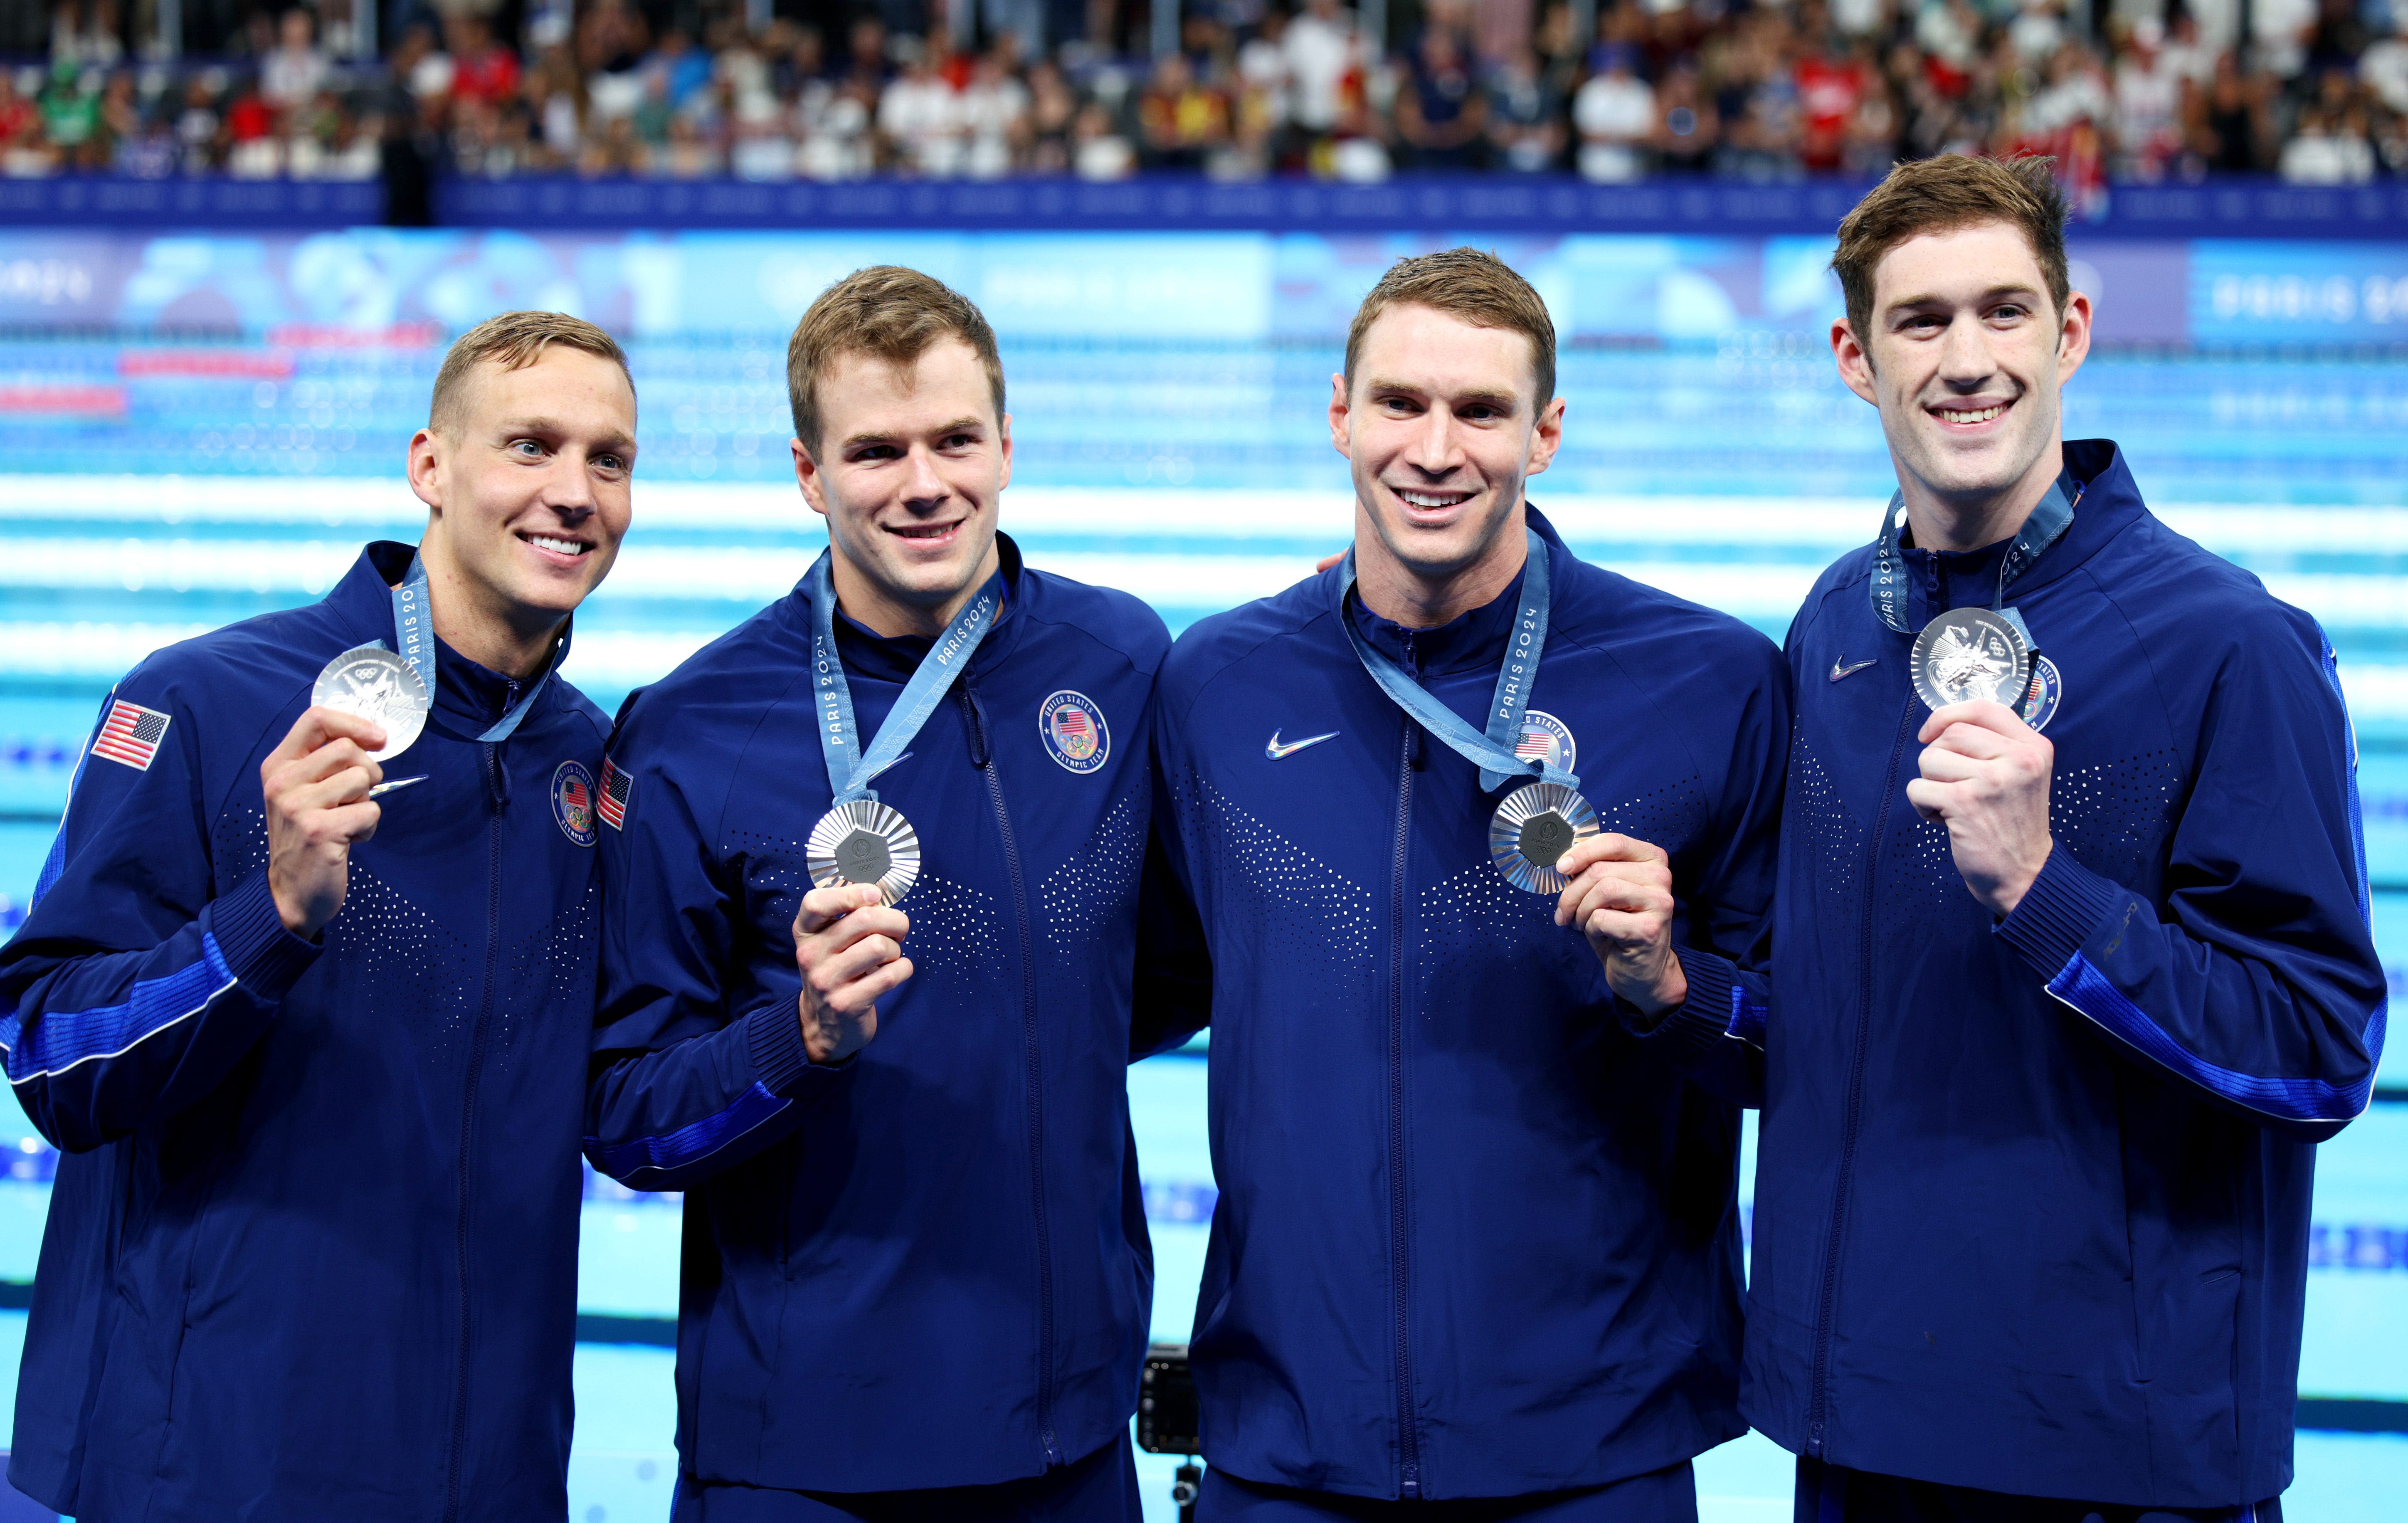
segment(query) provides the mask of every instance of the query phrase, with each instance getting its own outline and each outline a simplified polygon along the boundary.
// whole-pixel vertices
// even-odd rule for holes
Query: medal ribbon
[[[1490,707],[1486,733],[1478,731],[1438,700],[1365,637],[1348,611],[1347,600],[1356,582],[1352,550],[1341,566],[1336,613],[1364,668],[1387,696],[1432,734],[1481,769],[1481,787],[1489,792],[1514,778],[1535,778],[1576,790],[1579,779],[1550,762],[1515,755],[1512,742],[1521,734],[1546,636],[1551,602],[1548,548],[1537,531],[1526,529],[1527,547],[1522,601]]]
[[[2061,473],[2029,514],[2001,560],[1992,610],[2013,625],[2029,648],[2038,648],[2017,610],[2003,607],[2005,593],[2070,527],[2085,484],[2073,480],[2069,471]],[[1875,611],[1886,626],[1900,634],[1914,635],[1907,618],[1910,591],[1899,539],[1905,501],[1901,490],[1892,495],[1876,543],[1870,594]]]
[[[401,585],[391,590],[398,653],[418,674],[431,701],[437,690],[437,647],[432,628],[427,573],[415,554]],[[476,738],[481,742],[499,743],[514,733],[567,654],[569,640],[566,624],[541,677],[511,704],[495,724]]]
[[[899,759],[994,625],[1004,600],[1001,570],[988,579],[920,663],[866,753],[859,748],[856,721],[834,632],[835,599],[829,553],[824,553],[807,572],[806,584],[813,611],[812,672],[819,736],[833,794],[832,807],[859,799],[876,799],[868,783]]]

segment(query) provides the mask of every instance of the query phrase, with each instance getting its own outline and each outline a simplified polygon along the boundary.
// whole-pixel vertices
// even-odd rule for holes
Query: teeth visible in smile
[[[581,541],[541,535],[529,535],[528,541],[537,547],[565,555],[577,556],[585,553],[590,547]]]
[[[1941,415],[1944,421],[1963,424],[1984,424],[2000,416],[2006,410],[2005,405],[1997,405],[1988,408],[1975,410],[1959,410],[1941,409]]]
[[[1399,489],[1398,495],[1409,506],[1427,510],[1452,507],[1467,499],[1463,495],[1434,495]]]
[[[899,526],[890,530],[899,537],[910,539],[931,539],[939,538],[951,532],[956,525],[952,524],[934,525],[920,525]]]

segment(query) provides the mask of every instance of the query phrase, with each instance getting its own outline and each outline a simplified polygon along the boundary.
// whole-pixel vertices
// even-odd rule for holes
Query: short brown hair
[[[1372,323],[1391,307],[1407,304],[1426,306],[1474,326],[1516,331],[1530,340],[1537,390],[1533,413],[1542,412],[1554,398],[1555,377],[1555,331],[1544,303],[1527,281],[1496,254],[1464,246],[1423,255],[1398,259],[1365,297],[1352,322],[1345,349],[1343,371],[1350,393],[1361,345]]]
[[[521,310],[499,314],[475,326],[453,342],[436,377],[430,404],[428,428],[438,433],[450,430],[456,423],[462,390],[469,374],[478,364],[491,361],[507,372],[535,364],[548,346],[557,344],[612,361],[627,375],[631,392],[635,387],[624,352],[608,333],[587,321],[555,311]]]
[[[2064,238],[2067,201],[2053,174],[2054,159],[2027,154],[2003,161],[1952,153],[1899,164],[1842,220],[1831,266],[1841,280],[1849,324],[1869,354],[1876,266],[1886,253],[1914,237],[1997,221],[2022,231],[2032,249],[2058,317],[2064,313],[2071,291]]]
[[[801,318],[788,344],[787,376],[796,438],[816,453],[824,424],[817,386],[828,366],[842,353],[863,352],[898,366],[909,366],[940,341],[952,337],[968,344],[985,370],[996,416],[1003,416],[1006,384],[994,331],[974,304],[940,281],[922,272],[897,266],[873,266],[857,270],[821,293]]]

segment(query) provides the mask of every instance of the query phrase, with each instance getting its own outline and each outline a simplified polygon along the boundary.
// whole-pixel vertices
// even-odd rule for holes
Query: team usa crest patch
[[[1041,738],[1051,756],[1067,770],[1078,774],[1093,773],[1104,765],[1111,750],[1108,724],[1099,707],[1083,694],[1063,689],[1047,697],[1039,707],[1039,722]]]
[[[550,791],[553,812],[563,833],[575,844],[586,848],[595,844],[595,786],[591,773],[580,763],[572,760],[561,763],[552,775]]]
[[[91,754],[145,771],[151,764],[171,720],[170,714],[115,698],[91,746]]]
[[[1514,755],[1526,760],[1541,760],[1566,773],[1576,772],[1576,743],[1568,727],[1555,716],[1541,711],[1529,710],[1525,712],[1523,728],[1514,747]]]
[[[630,775],[616,768],[614,761],[606,757],[598,789],[597,811],[602,821],[615,829],[624,829],[624,820],[631,785]]]

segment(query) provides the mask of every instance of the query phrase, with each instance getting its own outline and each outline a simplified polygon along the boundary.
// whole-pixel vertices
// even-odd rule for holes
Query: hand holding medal
[[[876,999],[908,981],[914,970],[899,945],[910,928],[908,916],[886,902],[873,883],[849,883],[807,892],[793,927],[802,984],[798,1003],[806,1053],[814,1065],[839,1061],[864,1046],[877,1033]]]
[[[1617,834],[1601,834],[1570,846],[1559,869],[1568,881],[1555,913],[1555,924],[1580,928],[1603,964],[1609,984],[1617,996],[1650,1016],[1684,1002],[1687,993],[1685,975],[1670,938],[1676,903],[1668,855],[1660,847]]]
[[[316,704],[307,710],[261,765],[264,810],[269,844],[268,885],[282,923],[291,933],[313,940],[339,911],[347,895],[349,849],[374,837],[381,809],[370,797],[383,775],[373,755],[389,746],[388,735],[374,720]]]

